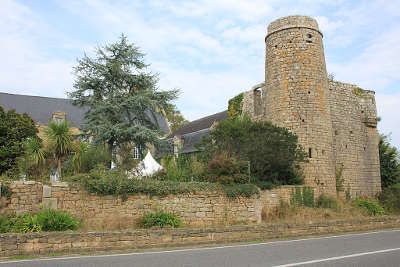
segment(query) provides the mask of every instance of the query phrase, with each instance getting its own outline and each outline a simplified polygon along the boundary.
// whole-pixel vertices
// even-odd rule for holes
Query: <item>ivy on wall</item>
[[[230,119],[236,118],[237,117],[241,115],[243,110],[243,102],[244,94],[242,93],[229,100],[228,105],[228,115]]]

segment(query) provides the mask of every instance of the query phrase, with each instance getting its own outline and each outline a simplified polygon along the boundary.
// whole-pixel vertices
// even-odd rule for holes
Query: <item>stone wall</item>
[[[159,209],[174,213],[180,217],[186,225],[196,226],[229,224],[240,223],[259,223],[261,219],[260,208],[260,199],[256,197],[247,198],[229,199],[219,192],[204,192],[196,194],[190,194],[172,195],[165,197],[150,197],[146,195],[130,195],[126,200],[122,200],[121,197],[109,196],[100,196],[86,193],[86,191],[80,189],[63,183],[58,183],[51,186],[44,186],[43,203],[51,207],[61,210],[67,211],[76,216],[85,220],[85,224],[90,226],[91,229],[119,229],[128,228],[134,226],[137,220],[146,213]]]
[[[40,182],[15,182],[10,187],[13,193],[6,206],[0,209],[0,213],[21,213],[38,211],[41,205],[54,209],[66,211],[83,220],[85,229],[125,229],[134,228],[138,219],[147,213],[156,210],[162,210],[174,213],[180,217],[187,226],[200,226],[246,224],[257,224],[261,223],[263,211],[265,216],[276,207],[280,205],[280,199],[288,203],[295,186],[284,186],[270,190],[260,191],[260,197],[240,198],[230,199],[221,192],[204,192],[193,194],[170,195],[166,197],[151,197],[147,195],[131,195],[124,199],[114,196],[102,196],[88,193],[80,188],[66,183],[54,183],[50,185],[42,185]]]
[[[381,183],[378,146],[379,138],[376,127],[377,123],[377,119],[374,92],[361,89],[355,85],[333,81],[329,81],[330,102],[332,119],[334,146],[334,154],[337,173],[341,172],[344,183],[345,190],[349,190],[352,196],[363,195],[375,196],[381,189]]]
[[[0,256],[8,256],[33,254],[35,255],[53,253],[66,253],[115,250],[178,246],[211,243],[219,243],[223,242],[265,240],[275,238],[305,236],[326,234],[342,232],[349,232],[391,228],[397,228],[400,224],[400,217],[379,217],[370,219],[356,220],[327,221],[320,223],[296,224],[275,224],[251,226],[235,226],[221,228],[209,227],[201,229],[140,230],[119,232],[61,232],[18,234],[0,234]]]
[[[19,181],[15,181],[9,185],[9,189],[12,193],[11,197],[10,199],[6,199],[4,205],[0,209],[0,213],[5,213],[14,212],[18,214],[29,212],[34,212],[40,210],[40,205],[42,201],[42,184],[32,181],[24,181],[26,182]]]

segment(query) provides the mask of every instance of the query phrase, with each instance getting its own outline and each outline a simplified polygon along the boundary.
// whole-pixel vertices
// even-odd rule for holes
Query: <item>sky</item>
[[[160,75],[160,90],[181,89],[181,94],[176,104],[186,118],[192,120],[224,110],[230,98],[264,80],[265,45],[264,40],[268,24],[279,17],[296,14],[312,16],[317,19],[322,32],[328,73],[334,74],[336,80],[352,83],[376,92],[378,114],[382,119],[378,126],[380,132],[391,135],[392,143],[400,149],[400,56],[400,0],[379,0],[358,1],[330,0],[247,0],[187,0],[179,1],[167,0],[127,1],[73,0],[48,1],[42,0],[0,0],[0,92],[57,97],[66,97],[66,92],[72,91],[74,78],[72,68],[85,53],[91,56],[96,47],[116,41],[122,33],[146,54],[146,62],[150,64],[150,70]]]

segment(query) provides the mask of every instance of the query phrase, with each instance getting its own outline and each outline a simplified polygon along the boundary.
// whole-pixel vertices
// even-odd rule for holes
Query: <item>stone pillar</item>
[[[268,32],[265,39],[266,49],[265,91],[263,94],[265,119],[279,126],[287,128],[298,135],[299,141],[309,156],[309,162],[304,164],[305,184],[315,187],[317,191],[323,191],[329,193],[335,193],[335,173],[333,151],[332,125],[330,112],[327,76],[322,39],[322,34],[319,30],[317,22],[312,18],[304,16],[289,16],[273,21],[268,27]]]

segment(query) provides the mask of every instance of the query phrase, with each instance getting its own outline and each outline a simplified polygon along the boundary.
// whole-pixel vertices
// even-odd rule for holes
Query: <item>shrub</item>
[[[78,226],[79,222],[74,218],[66,212],[58,211],[47,209],[41,209],[38,213],[32,214],[27,213],[22,215],[14,216],[0,216],[0,233],[13,232],[22,233],[26,233],[46,231],[57,231],[76,230]]]
[[[298,137],[285,128],[278,127],[268,122],[260,121],[251,121],[248,117],[239,118],[230,119],[219,122],[217,126],[211,131],[210,138],[206,138],[202,146],[202,150],[205,158],[211,159],[209,167],[210,171],[218,169],[222,172],[229,172],[224,174],[231,174],[228,166],[230,158],[237,158],[239,162],[250,162],[250,169],[251,175],[262,181],[278,181],[282,184],[301,184],[303,181],[303,177],[299,163],[306,161],[306,155],[303,149],[298,143]],[[224,152],[229,156],[228,160],[223,160],[216,161],[213,157],[223,154]]]
[[[216,191],[225,192],[226,196],[231,197],[237,197],[241,196],[245,197],[249,197],[255,194],[259,194],[259,190],[255,185],[249,184],[234,184],[224,185],[215,183],[199,182],[184,182],[164,180],[157,180],[148,178],[140,180],[134,179],[129,179],[123,174],[112,170],[110,171],[92,171],[88,176],[83,176],[82,185],[88,192],[104,195],[113,195],[125,197],[128,195],[140,194],[139,193],[162,197],[172,194],[172,195],[188,193],[193,193],[203,191]]]
[[[37,221],[39,222],[42,231],[59,231],[74,230],[78,229],[79,221],[66,212],[53,210],[51,209],[42,209],[39,213],[34,216],[37,216]]]
[[[8,217],[3,215],[0,215],[0,233],[5,233],[10,232],[11,226],[10,221]]]
[[[377,201],[373,200],[365,199],[356,199],[355,201],[354,199],[354,204],[359,207],[363,209],[368,215],[379,216],[384,214],[384,210]]]
[[[380,195],[379,196],[379,201],[388,212],[396,213],[400,213],[400,183],[398,183],[383,189]]]
[[[323,194],[321,194],[318,198],[317,203],[317,207],[322,208],[327,208],[336,210],[338,208],[338,204],[336,199],[334,197]]]
[[[183,224],[180,218],[173,214],[174,213],[170,213],[159,211],[156,212],[150,213],[145,214],[142,218],[140,218],[138,222],[138,226],[145,228],[158,227],[163,228],[167,226],[174,228],[177,228],[182,226]]]
[[[246,197],[248,198],[255,195],[259,197],[259,190],[255,185],[251,184],[235,184],[233,185],[229,185],[223,186],[223,189],[227,197],[231,198]]]
[[[6,197],[4,198],[10,199],[12,194],[12,192],[7,184],[3,183],[1,183],[1,189],[0,187],[1,193],[1,197]]]

